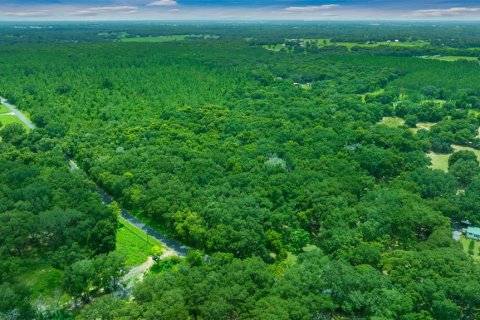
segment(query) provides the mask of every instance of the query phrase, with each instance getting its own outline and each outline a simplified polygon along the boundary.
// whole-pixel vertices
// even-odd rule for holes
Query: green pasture
[[[477,57],[461,56],[430,56],[428,57],[422,57],[425,59],[436,60],[449,62],[466,61],[477,61],[478,63],[479,59]]]
[[[2,104],[0,104],[0,114],[5,113],[9,113],[10,111],[7,107]]]
[[[432,163],[430,167],[433,169],[438,169],[442,170],[446,172],[448,171],[448,160],[451,155],[452,154],[440,154],[432,152],[431,152],[427,154],[429,158],[430,158]],[[480,150],[478,150],[468,147],[456,145],[451,145],[455,152],[456,151],[461,151],[463,150],[470,151],[474,152],[480,162]]]
[[[155,43],[162,42],[183,41],[189,39],[187,38],[209,39],[217,39],[218,37],[219,36],[211,35],[166,35],[164,36],[158,36],[138,37],[122,38],[121,41],[124,42],[140,42],[138,43],[150,42]]]
[[[468,254],[469,249],[469,245],[471,241],[471,239],[467,239],[466,237],[462,236],[460,238],[460,244],[462,245],[464,252],[476,260],[479,260],[480,258],[480,253],[479,251],[480,245],[479,241],[472,240],[474,241],[474,243],[473,255]]]
[[[40,301],[42,304],[51,306],[66,303],[70,300],[70,296],[62,291],[62,281],[64,272],[65,271],[53,268],[50,264],[36,262],[26,265],[27,270],[18,277],[18,282],[30,289],[33,299]]]
[[[28,127],[15,115],[8,114],[2,113],[4,114],[0,114],[0,124],[1,122],[3,126],[5,126],[12,123],[18,123],[22,124],[26,129]]]
[[[126,266],[129,268],[141,264],[146,261],[148,257],[152,255],[152,250],[154,246],[162,247],[162,244],[150,236],[147,238],[146,234],[134,227],[124,220],[120,220],[120,227],[117,232],[116,243],[116,252],[126,257]]]
[[[384,117],[380,122],[380,123],[390,127],[395,127],[395,128],[403,126],[405,124],[405,120],[401,118],[397,117]]]
[[[441,154],[433,152],[431,152],[426,155],[431,159],[431,166],[429,166],[433,169],[438,169],[447,172],[448,170],[448,160],[451,154]]]

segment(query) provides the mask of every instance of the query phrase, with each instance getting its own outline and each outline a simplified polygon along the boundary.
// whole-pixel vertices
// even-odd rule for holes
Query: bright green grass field
[[[17,116],[8,114],[0,114],[0,122],[5,126],[12,123],[18,123],[22,124],[25,128],[27,128],[26,126]]]
[[[460,238],[460,242],[462,246],[465,253],[477,260],[479,260],[480,259],[479,252],[480,244],[479,242],[474,240],[475,245],[473,250],[474,254],[475,255],[470,255],[468,252],[469,244],[471,240],[472,239],[467,239],[466,237],[462,236]]]
[[[463,61],[461,60],[468,61],[478,61],[480,60],[476,57],[460,56],[443,56],[439,57],[425,57],[425,59],[437,60],[450,62]]]
[[[366,43],[342,42],[337,42],[336,45],[343,46],[347,47],[350,51],[353,47],[359,47],[370,48],[382,46],[399,47],[421,47],[429,45],[429,43],[427,42],[422,41],[414,42],[396,42],[392,41],[392,42],[383,41],[383,42],[370,43]]]
[[[427,154],[430,158],[432,163],[430,167],[433,169],[438,169],[442,170],[446,172],[448,171],[448,160],[451,154],[439,154],[432,152],[431,152]],[[463,150],[470,151],[474,152],[477,157],[477,158],[480,162],[480,150],[473,149],[473,148],[456,145],[452,145],[454,151],[461,151]]]
[[[448,160],[450,156],[450,154],[440,154],[432,152],[431,152],[427,154],[430,159],[431,159],[431,163],[432,163],[430,167],[433,169],[437,169],[442,170],[446,172],[448,171]]]
[[[0,104],[0,114],[5,113],[9,113],[10,111],[7,107],[2,104]]]
[[[146,235],[134,227],[124,220],[119,220],[120,224],[120,227],[117,232],[116,243],[116,252],[125,256],[126,260],[126,266],[130,268],[141,264],[147,260],[148,256],[152,255],[152,250],[154,246],[162,247],[162,244],[155,239],[149,236],[147,241]]]
[[[384,117],[380,122],[380,123],[390,127],[399,127],[404,125],[405,124],[405,120],[401,118],[397,117]]]
[[[161,42],[182,41],[187,39],[187,37],[193,37],[201,39],[214,39],[218,38],[218,36],[212,35],[168,35],[166,36],[144,37],[122,38],[121,41],[124,42]]]
[[[28,267],[28,271],[23,273],[19,278],[19,283],[29,288],[32,293],[32,298],[39,301],[45,305],[52,306],[62,304],[67,302],[70,300],[70,296],[62,291],[62,287],[63,271],[53,268],[50,264],[35,263]]]

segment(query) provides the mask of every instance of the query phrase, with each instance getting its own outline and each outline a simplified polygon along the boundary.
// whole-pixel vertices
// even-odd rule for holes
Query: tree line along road
[[[140,220],[131,214],[125,209],[121,207],[121,215],[119,218],[133,226],[142,232],[148,237],[149,236],[157,240],[165,246],[167,250],[172,252],[178,256],[185,256],[189,249],[188,247],[145,224]],[[8,102],[5,98],[0,96],[0,103],[5,106],[21,120],[29,129],[34,129],[37,127],[17,108]],[[101,188],[92,180],[96,186],[97,191],[105,205],[112,204],[113,198]],[[71,159],[67,159],[72,172],[80,170],[79,166]]]

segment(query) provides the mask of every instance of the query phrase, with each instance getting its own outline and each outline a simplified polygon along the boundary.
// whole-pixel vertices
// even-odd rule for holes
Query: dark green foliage
[[[0,131],[2,136],[0,160],[0,242],[0,291],[3,295],[0,299],[0,315],[18,314],[21,319],[32,319],[36,317],[36,312],[30,304],[29,298],[32,293],[22,283],[22,278],[30,275],[29,265],[47,262],[57,268],[62,269],[78,260],[114,249],[115,244],[116,218],[101,202],[97,194],[83,176],[71,173],[62,155],[54,149],[57,142],[50,141],[52,147],[42,151],[36,150],[50,139],[40,133],[32,133],[27,135],[22,126],[8,125]]]
[[[479,162],[474,152],[470,151],[462,150],[463,151],[459,151],[455,152],[449,157],[448,162],[449,167],[453,166],[458,160],[471,161],[476,162],[478,166]]]
[[[464,187],[469,185],[473,181],[473,177],[480,174],[480,169],[478,165],[478,161],[459,159],[454,164],[449,167],[449,171],[456,177],[460,184],[460,185]]]
[[[64,286],[65,290],[75,298],[85,301],[89,301],[90,297],[97,294],[101,291],[105,293],[110,293],[118,288],[120,277],[126,273],[124,259],[116,254],[113,253],[108,255],[103,254],[95,256],[93,259],[85,259],[77,261],[67,267],[65,271]]]
[[[421,195],[425,198],[446,197],[450,195],[454,195],[458,188],[458,183],[452,174],[444,172],[440,170],[433,170],[424,168],[420,168],[410,173],[408,178],[417,184]]]
[[[468,248],[468,252],[470,255],[474,255],[475,242],[474,240],[470,240]]]
[[[359,38],[358,24],[342,24],[346,29],[325,26],[325,30],[306,23],[294,28],[283,26],[205,26],[205,32],[221,35],[219,40],[190,39],[169,43],[112,43],[119,31],[117,24],[110,24],[102,37],[95,27],[80,27],[85,33],[76,44],[12,45],[0,51],[2,95],[29,113],[39,128],[28,133],[16,126],[1,128],[0,194],[1,250],[0,274],[6,300],[24,308],[18,297],[29,294],[6,280],[21,273],[15,269],[26,259],[43,259],[65,271],[64,289],[78,300],[94,302],[79,313],[81,319],[327,319],[336,318],[395,319],[472,319],[478,317],[480,269],[451,237],[450,218],[480,223],[480,184],[478,162],[470,152],[452,154],[448,173],[428,169],[427,152],[451,153],[453,144],[477,147],[479,121],[471,110],[480,108],[477,64],[451,63],[416,58],[423,54],[463,52],[452,48],[360,48],[301,46],[299,40],[287,40],[287,49],[276,53],[260,48],[288,38],[328,35],[335,41],[378,41],[391,36],[414,40],[421,34],[433,42],[443,40],[460,48],[477,42],[448,27],[438,27],[451,33],[446,37],[425,24],[423,28],[369,28],[367,38]],[[133,301],[98,295],[115,291],[118,278],[124,273],[122,259],[110,253],[115,243],[115,214],[101,204],[86,176],[69,172],[64,157],[74,158],[92,180],[111,194],[119,204],[161,226],[168,234],[193,247],[185,259],[173,258],[156,262],[146,280],[135,288]],[[190,30],[192,26],[138,26],[129,26],[130,35],[161,35]],[[61,42],[71,30],[59,31],[56,27],[46,33]],[[26,30],[24,39],[13,37],[10,42],[32,42],[39,34]],[[402,117],[407,125],[388,124],[383,117]],[[410,130],[420,122],[435,122],[430,130]],[[462,26],[464,31],[479,32],[474,26]],[[0,312],[12,311],[2,305]]]

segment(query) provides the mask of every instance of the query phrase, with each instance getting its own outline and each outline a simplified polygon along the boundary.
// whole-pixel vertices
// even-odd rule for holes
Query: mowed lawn
[[[0,123],[4,126],[5,126],[12,123],[18,123],[22,124],[26,129],[28,127],[15,115],[14,115],[7,113],[0,113]]]
[[[462,236],[460,238],[460,242],[462,246],[465,253],[477,260],[479,260],[480,258],[480,251],[479,253],[480,246],[480,242],[478,241],[473,240],[474,242],[473,256],[468,253],[469,249],[469,245],[471,241],[471,239],[467,239],[466,237]]]
[[[397,117],[384,117],[380,122],[380,123],[390,127],[400,127],[404,125],[405,124],[405,120],[401,118]]]
[[[429,57],[424,57],[424,59],[428,59],[435,60],[450,62],[465,61],[477,61],[478,63],[479,59],[477,57],[461,56],[442,56],[438,57],[433,56]]]
[[[448,160],[451,154],[440,154],[432,152],[431,152],[426,155],[431,159],[431,166],[429,166],[433,169],[437,169],[442,170],[446,172],[448,171]]]
[[[442,170],[446,172],[448,171],[448,160],[451,155],[452,154],[440,154],[432,152],[431,152],[427,154],[430,158],[432,162],[432,163],[430,167],[433,169],[438,169]],[[456,145],[452,145],[452,147],[455,151],[459,151],[463,150],[470,151],[474,152],[477,157],[477,158],[480,162],[480,150],[478,150],[468,147]]]
[[[126,260],[126,266],[129,268],[139,265],[146,261],[148,257],[152,255],[152,251],[154,246],[162,247],[162,244],[150,236],[149,235],[147,243],[147,235],[123,220],[119,220],[120,226],[117,232],[116,243],[116,252],[125,256]]]
[[[7,107],[2,104],[0,104],[0,114],[7,113],[11,112],[10,111]]]

